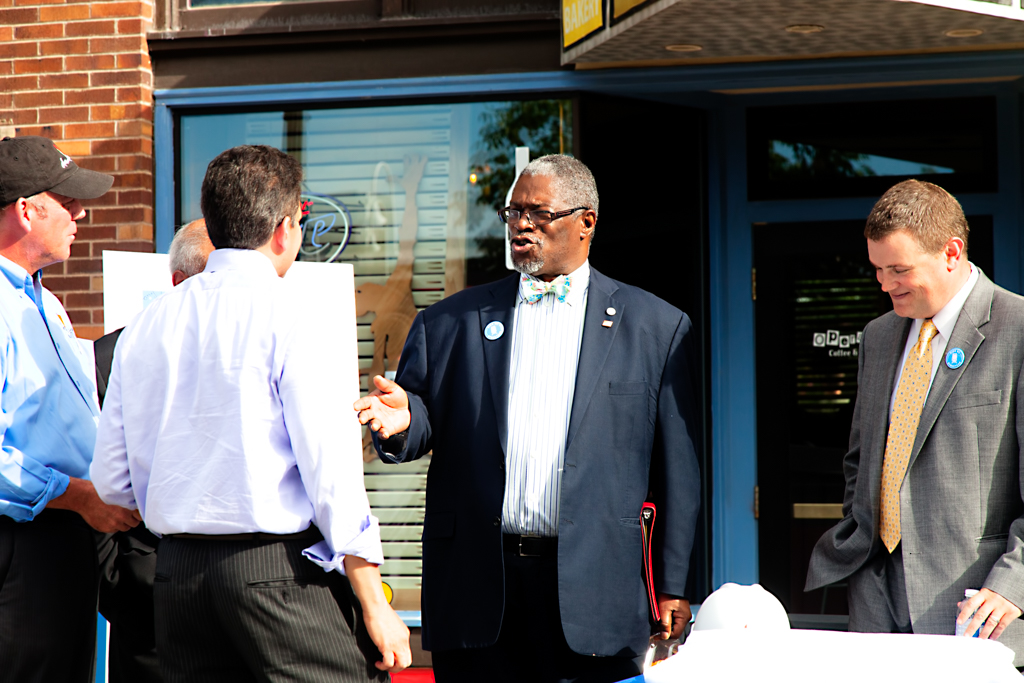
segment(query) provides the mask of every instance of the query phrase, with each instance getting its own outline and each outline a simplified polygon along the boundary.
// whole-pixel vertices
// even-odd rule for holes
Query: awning
[[[562,0],[563,46],[562,63],[578,69],[675,65],[695,63],[725,63],[1024,49],[1024,11],[1019,0]]]

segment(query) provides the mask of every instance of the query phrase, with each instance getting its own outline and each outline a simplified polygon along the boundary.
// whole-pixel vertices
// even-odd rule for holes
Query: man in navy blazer
[[[699,504],[694,342],[692,324],[684,313],[643,290],[612,280],[589,267],[588,255],[598,215],[597,187],[587,167],[569,156],[553,155],[535,160],[524,170],[501,217],[508,225],[514,266],[522,274],[460,292],[416,315],[393,382],[375,376],[376,392],[354,404],[361,423],[370,425],[379,455],[385,462],[404,463],[431,452],[423,535],[422,642],[431,651],[438,681],[474,680],[485,670],[488,679],[520,681],[615,681],[637,674],[651,633],[650,609],[642,574],[641,508],[646,499],[657,504],[653,572],[663,636],[678,637],[691,614],[684,593]]]

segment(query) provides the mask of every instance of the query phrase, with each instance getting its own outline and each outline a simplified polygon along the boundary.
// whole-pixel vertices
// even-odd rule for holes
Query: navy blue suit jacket
[[[656,591],[683,596],[699,505],[699,474],[695,448],[697,423],[693,329],[686,314],[648,293],[592,271],[561,485],[558,554],[559,609],[568,646],[580,654],[636,656],[645,650],[650,632],[649,611],[641,572],[642,552],[639,513],[648,496],[658,506],[654,544]],[[406,462],[433,451],[427,481],[423,547],[423,646],[436,651],[492,645],[498,638],[504,605],[503,560],[501,530],[512,328],[518,284],[518,275],[452,295],[418,314],[408,335],[395,380],[409,393],[411,421],[403,448],[401,436],[376,445],[385,462]],[[501,321],[506,333],[496,340],[485,339],[483,329],[492,321]]]

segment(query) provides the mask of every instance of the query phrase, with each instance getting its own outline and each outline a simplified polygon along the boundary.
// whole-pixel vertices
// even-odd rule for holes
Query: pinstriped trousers
[[[320,682],[389,681],[388,675],[373,666],[380,656],[366,633],[360,607],[346,578],[336,572],[326,572],[300,554],[314,541],[298,539],[282,541],[223,541],[166,537],[160,541],[154,587],[157,647],[167,683]]]

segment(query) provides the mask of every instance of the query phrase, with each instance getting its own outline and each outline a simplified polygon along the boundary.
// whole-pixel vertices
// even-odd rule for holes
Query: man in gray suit
[[[812,554],[805,591],[849,579],[850,631],[953,634],[954,619],[983,638],[997,638],[1016,652],[1015,666],[1024,665],[1024,626],[1019,619],[1024,601],[1024,508],[1021,473],[1024,402],[1017,402],[1024,377],[1024,299],[993,284],[967,257],[968,224],[957,201],[940,187],[910,179],[891,188],[874,206],[865,229],[869,257],[883,290],[892,297],[894,309],[866,326],[859,355],[858,392],[845,468],[844,519],[819,540]],[[977,595],[965,601],[964,589],[981,589]]]

